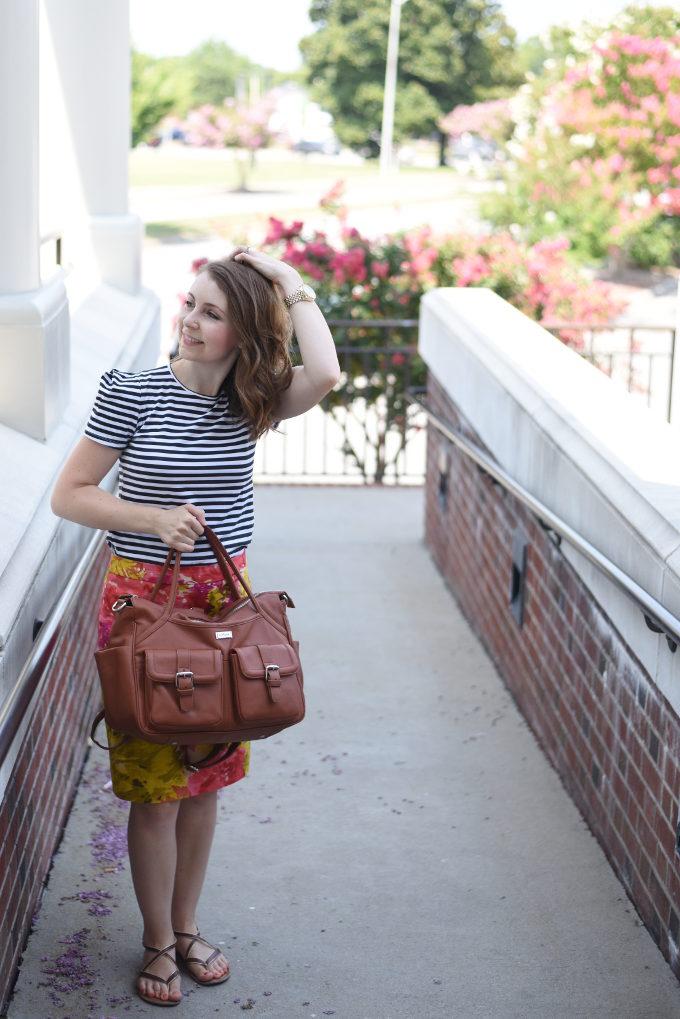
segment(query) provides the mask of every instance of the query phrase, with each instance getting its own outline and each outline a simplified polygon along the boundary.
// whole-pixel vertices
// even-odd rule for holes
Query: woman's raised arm
[[[276,407],[276,418],[281,420],[297,416],[312,408],[334,387],[340,376],[340,369],[333,337],[322,313],[314,301],[298,301],[289,309],[303,364],[295,368],[291,385],[281,396]],[[270,256],[249,248],[240,247],[231,255],[235,260],[245,262],[279,286],[285,296],[289,296],[302,286],[303,280],[295,268]]]

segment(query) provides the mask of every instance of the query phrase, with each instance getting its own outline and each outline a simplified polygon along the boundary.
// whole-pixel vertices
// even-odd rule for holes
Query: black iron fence
[[[425,476],[426,415],[405,397],[407,390],[425,390],[426,369],[417,352],[418,319],[345,320],[327,319],[334,335],[342,373],[339,384],[320,406],[299,418],[283,422],[278,430],[269,434],[258,444],[255,466],[256,479],[261,482],[287,482],[361,484],[421,484]],[[550,328],[557,335],[566,333],[583,341],[579,353],[659,413],[670,419],[676,332],[673,326],[612,325],[594,326],[578,323],[561,323]],[[663,349],[658,349],[660,339],[666,340]]]
[[[334,336],[342,374],[339,383],[319,407],[300,417],[283,422],[278,430],[267,435],[258,445],[255,467],[257,481],[283,481],[356,484],[422,484],[425,472],[425,417],[419,409],[408,403],[405,393],[409,388],[425,388],[425,367],[417,352],[418,319],[388,319],[361,321],[342,319],[327,319]]]
[[[670,421],[673,395],[673,378],[676,342],[676,328],[669,325],[589,325],[581,323],[561,323],[550,327],[550,331],[557,336],[566,334],[580,340],[583,344],[579,353],[619,384],[624,385],[628,392],[643,400],[650,409],[657,411]]]

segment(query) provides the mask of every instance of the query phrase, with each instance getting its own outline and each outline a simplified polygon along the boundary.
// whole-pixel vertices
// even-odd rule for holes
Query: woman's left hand
[[[227,258],[248,264],[282,289],[284,294],[288,294],[299,288],[303,281],[298,271],[293,267],[282,261],[249,246],[238,246]]]

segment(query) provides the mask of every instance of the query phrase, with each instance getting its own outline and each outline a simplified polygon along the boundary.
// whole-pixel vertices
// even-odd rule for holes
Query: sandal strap
[[[190,939],[189,946],[184,954],[178,949],[176,950],[185,963],[198,964],[207,969],[212,961],[222,954],[221,951],[204,938],[200,936],[200,932],[198,929],[195,934],[188,932],[174,931],[175,937],[185,937]],[[214,950],[207,959],[203,960],[189,955],[193,946],[198,942]]]
[[[166,957],[175,964],[175,960],[168,953],[175,948],[176,942],[173,943],[159,950],[154,946],[149,946],[143,943],[143,948],[148,951],[157,953],[145,964],[149,967],[162,957]],[[160,983],[164,983],[169,987],[170,983],[180,975],[177,968],[169,977],[165,978],[152,973],[147,969],[139,971],[138,977],[145,977]]]
[[[144,977],[156,982],[165,984],[169,987],[170,983],[176,978],[180,976],[179,972],[176,968],[168,978],[164,978],[152,973],[147,970],[140,970],[137,977]]]

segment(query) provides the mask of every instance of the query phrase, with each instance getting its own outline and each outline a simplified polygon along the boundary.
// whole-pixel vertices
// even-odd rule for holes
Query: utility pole
[[[397,72],[399,43],[401,6],[408,0],[391,0],[384,96],[382,123],[380,145],[380,174],[387,174],[393,169],[393,138]]]

